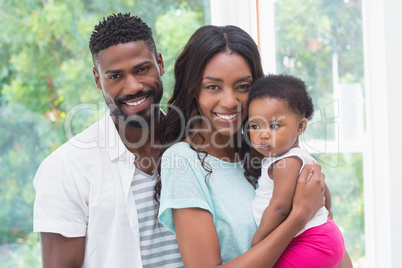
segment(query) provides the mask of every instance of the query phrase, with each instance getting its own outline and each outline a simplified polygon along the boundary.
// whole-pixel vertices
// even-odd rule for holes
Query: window
[[[302,139],[302,146],[313,154],[321,165],[326,176],[326,182],[331,192],[334,220],[340,228],[343,234],[347,250],[357,268],[364,264],[365,248],[363,178],[364,104],[364,98],[363,93],[364,85],[363,36],[361,0],[341,1],[308,1],[276,0],[274,6],[274,15],[276,63],[276,73],[289,73],[303,79],[307,84],[315,106],[315,115]]]
[[[363,160],[365,123],[364,112],[364,80],[362,9],[360,0],[318,1],[314,0],[300,1],[296,0],[230,1],[232,12],[216,14],[222,6],[227,6],[229,1],[222,0],[217,3],[211,2],[212,15],[211,20],[213,24],[236,24],[249,32],[260,46],[265,73],[288,73],[301,78],[306,82],[313,100],[316,112],[301,140],[301,145],[313,154],[322,166],[332,197],[332,208],[335,221],[342,230],[347,248],[355,267],[363,267],[365,263],[365,253]]]

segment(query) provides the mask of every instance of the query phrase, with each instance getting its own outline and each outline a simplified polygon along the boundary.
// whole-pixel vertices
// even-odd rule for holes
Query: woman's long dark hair
[[[174,70],[175,78],[175,82],[173,94],[168,103],[168,111],[159,128],[159,139],[162,146],[161,156],[168,147],[186,138],[186,129],[195,129],[201,120],[194,120],[194,118],[201,118],[196,99],[197,95],[197,91],[201,84],[203,72],[209,60],[218,53],[233,53],[239,55],[244,58],[249,65],[252,73],[253,81],[264,75],[258,46],[249,34],[240,28],[235,26],[216,26],[208,25],[200,28],[193,34],[176,61]],[[196,151],[204,169],[210,174],[212,170],[205,162],[206,153],[192,147]],[[155,187],[156,192],[155,196],[159,197],[161,188],[160,180]],[[200,139],[205,140],[199,132]]]

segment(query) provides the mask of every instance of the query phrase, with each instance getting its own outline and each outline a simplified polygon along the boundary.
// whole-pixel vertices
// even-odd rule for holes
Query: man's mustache
[[[154,89],[149,89],[151,90],[143,91],[139,92],[135,94],[127,95],[121,98],[117,99],[117,102],[124,102],[137,98],[152,94],[156,93]]]

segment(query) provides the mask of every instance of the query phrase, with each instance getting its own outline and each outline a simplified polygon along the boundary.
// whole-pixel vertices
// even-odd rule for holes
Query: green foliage
[[[179,53],[185,45],[192,34],[202,25],[202,21],[201,21],[203,13],[191,10],[187,5],[182,5],[181,9],[171,9],[163,15],[159,17],[155,24],[156,32],[156,37],[158,40],[158,44],[161,50],[165,64],[164,87],[165,87],[164,96],[162,103],[166,103],[168,99],[171,95],[174,84],[174,64]],[[176,31],[179,24],[180,26],[180,31]]]
[[[40,244],[38,234],[30,233],[27,237],[23,239],[19,239],[17,243],[11,244],[5,246],[6,251],[9,252],[9,257],[2,260],[2,257],[0,255],[0,262],[2,263],[2,267],[9,268],[36,268],[42,267],[41,252]]]
[[[158,49],[163,52],[168,73],[164,74],[164,79],[172,81],[172,65],[178,49],[183,46],[191,33],[203,23],[203,0],[174,0],[170,1],[152,0],[87,1],[71,0],[61,1],[51,0],[47,1],[25,0],[23,1],[0,1],[0,32],[1,36],[0,57],[0,214],[0,262],[5,263],[6,267],[40,267],[40,249],[35,234],[32,234],[32,210],[35,194],[32,182],[38,167],[43,159],[73,135],[78,133],[103,116],[104,108],[104,101],[100,90],[95,87],[92,71],[93,64],[88,46],[88,42],[94,25],[104,17],[117,12],[130,13],[141,17],[152,27]],[[177,31],[177,25],[183,25],[183,31]],[[165,84],[165,90],[169,92],[170,82]],[[174,39],[166,40],[166,38],[177,38],[178,43]],[[9,248],[3,251],[3,247]]]
[[[0,134],[0,146],[1,150],[0,157],[0,219],[2,223],[0,227],[0,243],[13,242],[19,237],[25,236],[32,228],[32,206],[34,199],[34,193],[32,182],[34,176],[37,168],[44,157],[51,152],[52,148],[61,142],[60,133],[53,130],[53,125],[44,118],[34,113],[21,104],[15,103],[6,106],[0,110],[0,124],[2,127]]]
[[[334,83],[358,83],[364,88],[362,23],[361,12],[361,0],[318,0],[280,0],[275,2],[275,17],[277,73],[285,72],[301,78],[305,81],[314,102],[316,113],[304,136],[327,141],[335,141],[335,131],[330,131],[337,119],[336,111],[339,102],[334,102]],[[344,236],[347,249],[352,258],[355,262],[365,256],[364,231],[364,222],[362,154],[338,154],[334,153],[317,156],[321,161],[328,185],[332,195],[332,205],[335,222],[340,226]]]
[[[335,221],[340,228],[343,234],[347,251],[353,260],[358,260],[363,257],[365,252],[364,231],[364,212],[363,193],[362,154],[329,154],[324,162],[319,162],[322,166],[323,171],[326,176],[326,183],[330,190],[332,199],[332,209]],[[337,162],[338,166],[329,166],[325,162],[333,163]]]
[[[313,99],[316,110],[328,109],[327,105],[333,102],[333,81],[338,79],[343,83],[360,83],[364,89],[362,21],[361,16],[361,0],[351,0],[346,3],[342,0],[308,0],[304,1],[294,0],[275,1],[275,17],[277,73],[285,72],[301,78],[306,82]],[[317,124],[312,127],[316,138],[327,139],[326,124]],[[333,72],[333,65],[337,66],[338,72]],[[337,57],[337,63],[332,60]]]

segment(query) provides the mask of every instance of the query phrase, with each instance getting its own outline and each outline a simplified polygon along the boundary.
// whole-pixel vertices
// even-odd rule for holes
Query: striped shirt
[[[167,267],[171,268],[178,267],[184,267],[180,255],[175,234],[170,231],[157,220],[157,213],[158,205],[154,198],[154,187],[158,177],[157,173],[151,176],[143,172],[137,168],[135,171],[133,180],[131,184],[131,188],[136,204],[139,223],[140,239],[140,245],[143,268],[162,267]]]

